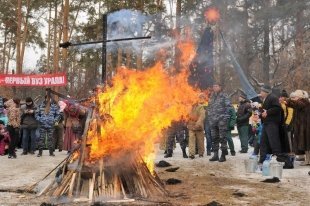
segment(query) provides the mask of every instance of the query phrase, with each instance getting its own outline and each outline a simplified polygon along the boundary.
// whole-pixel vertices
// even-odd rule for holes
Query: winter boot
[[[305,161],[300,164],[301,166],[305,166],[310,165],[310,151],[305,151]]]
[[[214,151],[214,154],[212,158],[208,160],[211,161],[219,161],[218,151]]]
[[[41,157],[42,155],[43,150],[41,149],[39,149],[39,153],[38,153],[37,157]]]
[[[226,155],[222,153],[221,156],[218,161],[221,162],[225,162],[226,160],[226,156],[225,158]]]
[[[163,157],[166,158],[172,157],[172,150],[168,149],[167,152],[167,154]]]
[[[295,161],[305,161],[305,159],[304,155],[298,155],[297,157],[296,155]]]
[[[207,156],[211,156],[211,150],[207,150]]]
[[[188,158],[188,155],[186,153],[186,149],[184,148],[182,148],[183,158]]]
[[[49,151],[49,156],[55,156],[54,151],[55,150],[51,149]]]
[[[227,150],[222,150],[222,152],[221,156],[219,160],[219,162],[225,162],[226,160],[225,156],[229,153],[228,152]]]

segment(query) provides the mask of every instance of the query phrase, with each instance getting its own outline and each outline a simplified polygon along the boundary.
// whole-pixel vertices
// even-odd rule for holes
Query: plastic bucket
[[[257,171],[257,164],[258,166],[257,161],[256,159],[246,159],[245,161],[244,159],[245,169],[247,173],[255,173],[256,169]]]
[[[278,163],[270,163],[270,176],[277,177],[280,179],[282,178],[283,167],[284,163],[280,162],[276,162]]]

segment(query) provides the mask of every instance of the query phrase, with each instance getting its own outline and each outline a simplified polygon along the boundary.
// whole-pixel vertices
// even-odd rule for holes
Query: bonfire
[[[172,75],[158,62],[154,67],[140,71],[120,67],[112,80],[112,86],[106,86],[102,91],[97,93],[86,106],[89,108],[83,136],[78,148],[68,156],[60,166],[55,179],[41,191],[39,195],[48,195],[56,198],[65,197],[77,199],[86,199],[91,202],[96,201],[134,201],[134,199],[142,199],[161,198],[169,194],[154,170],[155,144],[161,136],[163,129],[169,127],[172,121],[177,121],[186,118],[192,106],[198,99],[198,91],[191,86],[187,84],[188,72],[184,69],[179,73]],[[194,52],[194,47],[187,42],[178,45],[185,55],[182,59],[182,67],[186,68],[192,59]]]

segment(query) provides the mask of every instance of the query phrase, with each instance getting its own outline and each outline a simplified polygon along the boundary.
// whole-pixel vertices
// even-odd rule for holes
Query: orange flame
[[[187,40],[183,42],[179,42],[177,45],[177,46],[182,53],[181,52],[180,62],[181,68],[184,69],[188,68],[189,65],[195,56],[196,52],[195,51],[195,47],[194,43],[191,39],[187,39]]]
[[[95,160],[107,156],[118,158],[124,160],[129,152],[136,152],[136,154],[141,156],[151,172],[154,170],[155,148],[155,142],[161,135],[162,130],[170,125],[172,121],[178,121],[187,116],[190,111],[193,104],[198,101],[198,97],[199,91],[196,90],[187,83],[188,73],[184,70],[173,76],[169,76],[162,64],[158,63],[153,67],[143,71],[137,71],[124,68],[119,69],[117,73],[112,80],[113,87],[107,87],[105,91],[98,94],[98,105],[100,115],[92,121],[88,134],[88,143],[90,147],[89,160]],[[188,65],[191,60],[190,56],[184,56],[182,59],[184,65]],[[181,51],[192,52],[193,46],[189,46],[190,42],[186,42],[186,50]],[[179,46],[185,46],[180,43]]]
[[[208,9],[207,9],[204,15],[205,15],[205,17],[208,22],[213,24],[217,22],[220,18],[220,13],[218,9],[213,7]]]

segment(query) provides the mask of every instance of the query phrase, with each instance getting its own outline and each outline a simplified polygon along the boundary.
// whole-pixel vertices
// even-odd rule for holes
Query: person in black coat
[[[20,110],[22,111],[21,120],[22,137],[22,141],[23,151],[22,155],[27,155],[29,151],[30,154],[34,154],[35,149],[36,145],[36,137],[35,133],[38,126],[38,122],[35,118],[35,114],[36,108],[33,101],[31,97],[27,97],[26,100],[26,105]]]
[[[249,131],[249,119],[252,115],[252,110],[251,105],[245,94],[241,93],[239,97],[239,104],[237,112],[237,121],[236,119],[237,125],[238,133],[241,144],[241,149],[240,153],[247,153],[248,149]]]
[[[262,114],[261,114],[263,125],[261,141],[260,150],[260,156],[259,163],[263,163],[267,154],[272,154],[277,155],[281,154],[280,128],[281,120],[281,115],[282,109],[278,99],[275,95],[271,93],[272,91],[270,86],[264,85],[261,89],[261,96],[263,100],[262,108],[263,110]]]

